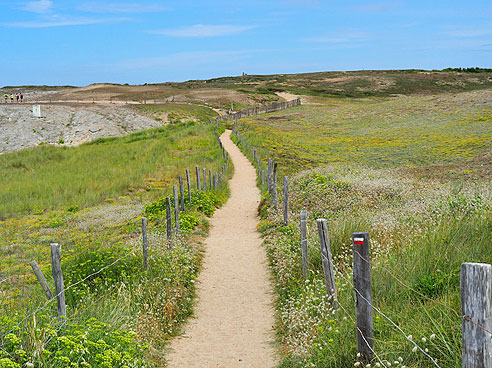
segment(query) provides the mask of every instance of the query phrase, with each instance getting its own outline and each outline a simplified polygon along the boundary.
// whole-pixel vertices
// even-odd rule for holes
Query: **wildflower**
[[[413,336],[412,335],[408,335],[408,340],[412,340]]]
[[[422,343],[423,341],[424,343],[428,340],[424,337],[422,337],[421,341],[422,339]]]
[[[435,334],[431,334],[430,336],[430,340],[432,340],[437,336]]]
[[[355,367],[359,367],[361,363],[359,362],[355,362],[354,365]]]
[[[412,352],[416,352],[418,350],[417,346],[414,346],[413,350],[412,348]]]

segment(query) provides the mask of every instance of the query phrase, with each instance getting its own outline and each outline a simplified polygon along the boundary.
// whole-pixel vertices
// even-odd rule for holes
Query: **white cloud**
[[[48,18],[41,20],[18,22],[4,23],[3,25],[8,27],[23,28],[47,28],[52,27],[71,26],[90,25],[94,24],[111,23],[127,21],[129,20],[126,18],[95,18],[75,17],[57,16],[53,16]]]
[[[39,13],[41,14],[50,12],[52,7],[53,7],[53,2],[49,0],[41,0],[37,1],[32,1],[28,2],[23,6],[20,8],[23,10],[31,12]]]
[[[117,2],[86,2],[78,6],[78,10],[86,12],[99,13],[140,13],[161,12],[166,10],[166,8],[160,5],[156,4],[143,4],[139,3]]]
[[[172,29],[168,29],[158,30],[149,31],[149,33],[175,37],[195,38],[200,37],[208,37],[225,36],[239,33],[255,28],[255,26],[245,26],[223,25],[206,25],[198,24],[192,26]]]

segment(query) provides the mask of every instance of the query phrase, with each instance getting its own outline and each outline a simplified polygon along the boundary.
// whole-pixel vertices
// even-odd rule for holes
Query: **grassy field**
[[[168,104],[142,105],[138,105],[137,109],[141,112],[150,116],[158,120],[162,120],[162,115],[164,114],[168,115],[170,121],[173,123],[184,121],[197,120],[205,123],[209,121],[209,119],[214,119],[219,115],[209,107],[198,105],[188,104],[166,103]]]
[[[279,185],[285,173],[290,175],[290,226],[283,226],[281,213],[274,210],[263,186],[264,197],[260,207],[261,221],[259,227],[264,237],[277,292],[277,334],[283,357],[280,367],[357,367],[352,260],[351,233],[358,231],[369,231],[371,251],[373,303],[443,367],[461,367],[461,333],[459,271],[461,262],[492,262],[488,249],[492,226],[492,194],[490,190],[491,172],[483,167],[490,161],[490,91],[472,93],[391,99],[349,100],[329,100],[322,106],[305,106],[240,121],[239,130],[259,151],[262,158],[273,157],[279,164]],[[431,367],[435,365],[382,315],[374,310],[375,351],[383,363],[375,359],[371,366]],[[327,219],[336,273],[338,303],[330,308],[324,284],[316,225],[317,218]],[[299,225],[299,213],[302,208],[308,211],[309,270],[307,280],[302,279]]]
[[[173,239],[172,250],[166,236],[162,197],[171,195],[172,184],[177,184],[177,177],[197,165],[216,171],[225,163],[211,128],[200,123],[198,115],[191,121],[133,134],[125,137],[101,139],[74,148],[52,147],[39,147],[0,156],[0,170],[7,184],[1,188],[2,205],[0,209],[0,367],[18,368],[27,366],[42,367],[141,367],[162,366],[164,359],[163,348],[167,340],[176,333],[183,322],[192,312],[194,281],[198,274],[202,259],[200,243],[208,233],[208,217],[228,196],[227,184],[214,192],[200,193],[193,191],[191,204],[186,201],[186,212],[180,214],[181,235]],[[29,261],[36,260],[52,286],[49,246],[53,241],[62,244],[62,266],[66,288],[67,318],[60,324],[57,319],[56,302],[47,303],[43,293],[29,266]],[[149,218],[150,272],[142,270],[141,219],[144,214]]]
[[[216,163],[221,153],[219,149],[211,151],[207,148],[214,144],[213,138],[210,128],[205,128],[208,136],[203,133],[204,127],[196,123],[183,123],[132,134],[127,137],[99,139],[77,147],[62,147],[48,146],[20,151],[0,156],[0,174],[4,177],[5,181],[0,190],[0,219],[27,212],[31,213],[46,210],[73,206],[86,207],[129,193],[134,193],[144,197],[151,197],[159,194],[159,189],[167,189],[172,181],[179,175],[183,175],[184,168],[193,169],[195,165],[216,170]]]
[[[296,171],[302,168],[316,167],[325,163],[345,164],[354,162],[375,167],[420,167],[449,164],[459,161],[470,161],[492,145],[492,93],[488,91],[449,95],[410,97],[404,97],[396,99],[340,100],[325,100],[323,105],[308,105],[253,118],[243,119],[239,127],[253,145],[266,152],[280,164],[280,168]]]

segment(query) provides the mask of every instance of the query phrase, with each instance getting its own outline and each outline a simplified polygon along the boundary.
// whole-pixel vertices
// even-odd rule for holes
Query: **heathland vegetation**
[[[263,235],[274,277],[277,294],[277,336],[283,354],[282,367],[352,367],[358,365],[352,280],[352,232],[369,231],[371,250],[373,304],[379,310],[374,310],[374,345],[377,356],[370,366],[435,367],[433,360],[441,367],[461,367],[460,266],[462,262],[492,262],[489,250],[492,233],[492,194],[490,190],[490,161],[492,109],[490,91],[466,93],[375,99],[319,99],[320,105],[299,106],[288,110],[241,120],[238,129],[264,161],[269,156],[279,163],[279,195],[284,174],[290,176],[290,224],[285,227],[281,213],[274,210],[265,187],[260,211],[261,219],[259,228]],[[320,218],[327,219],[339,302],[331,306],[325,288],[316,222]],[[299,214],[302,209],[308,210],[309,273],[303,280],[300,243]],[[409,339],[419,344],[421,351]]]

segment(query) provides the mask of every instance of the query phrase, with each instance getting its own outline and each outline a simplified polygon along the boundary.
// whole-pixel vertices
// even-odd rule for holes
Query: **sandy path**
[[[266,368],[275,367],[274,350],[271,344],[274,338],[272,326],[274,322],[271,301],[271,292],[265,252],[256,229],[257,221],[257,210],[260,194],[255,182],[255,169],[230,139],[230,130],[220,137],[235,166],[235,172],[230,184],[231,196],[225,206],[217,211],[211,221],[212,228],[205,244],[204,267],[199,277],[198,291],[198,300],[195,316],[186,326],[184,335],[177,338],[171,343],[171,350],[168,356],[169,367],[257,367]]]

